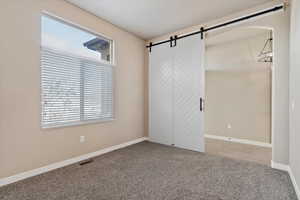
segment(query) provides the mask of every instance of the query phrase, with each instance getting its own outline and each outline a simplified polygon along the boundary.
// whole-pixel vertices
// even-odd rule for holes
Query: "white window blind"
[[[91,59],[82,57],[65,52],[45,47],[41,47],[41,88],[42,92],[41,96],[42,100],[42,123],[42,127],[45,128],[95,122],[96,121],[104,121],[113,119],[113,67],[109,64],[104,64]]]

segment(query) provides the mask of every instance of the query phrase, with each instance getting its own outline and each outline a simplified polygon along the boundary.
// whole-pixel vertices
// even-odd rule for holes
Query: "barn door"
[[[154,142],[169,145],[173,145],[173,108],[172,104],[173,100],[173,50],[167,43],[155,47],[149,55],[149,136],[151,141]]]
[[[170,48],[168,43],[157,46],[155,46],[149,56],[149,94],[150,106],[149,110],[150,114],[149,119],[149,136],[151,141],[164,144],[171,145],[191,150],[204,152],[204,116],[203,100],[204,94],[204,70],[203,66],[204,48],[204,41],[197,35],[186,38],[177,41],[177,46]]]
[[[173,88],[174,92],[173,101],[173,107],[174,122],[173,124],[174,144],[178,147],[196,151],[204,152],[204,111],[203,104],[204,106],[203,98],[205,94],[204,91],[204,69],[203,65],[204,51],[204,42],[198,35],[194,35],[177,41],[177,46],[172,49],[174,49],[173,82]]]

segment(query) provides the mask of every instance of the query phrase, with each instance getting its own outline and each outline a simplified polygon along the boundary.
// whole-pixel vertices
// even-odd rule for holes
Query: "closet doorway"
[[[270,29],[243,27],[245,28],[238,28],[207,38],[206,42],[205,71],[205,144],[207,153],[241,160],[245,160],[255,162],[266,165],[270,165],[272,157],[272,132],[271,128],[272,118],[272,77],[273,55],[273,33]]]

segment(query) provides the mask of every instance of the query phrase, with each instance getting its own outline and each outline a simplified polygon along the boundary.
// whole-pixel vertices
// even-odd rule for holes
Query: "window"
[[[101,36],[96,35],[48,16],[43,15],[42,18],[42,33],[41,56],[41,103],[42,107],[41,114],[41,124],[43,128],[55,127],[88,123],[99,121],[105,121],[113,119],[113,88],[112,41]]]

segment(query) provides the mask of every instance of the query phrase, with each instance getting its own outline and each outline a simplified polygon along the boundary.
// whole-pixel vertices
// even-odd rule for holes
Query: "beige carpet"
[[[41,175],[7,186],[0,188],[0,199],[3,200],[297,200],[296,196],[288,174],[282,171],[272,169],[266,166],[250,162],[241,161],[200,153],[175,148],[147,142],[143,142],[117,151],[112,152],[96,158],[94,162],[83,166],[77,164],[60,169]]]

